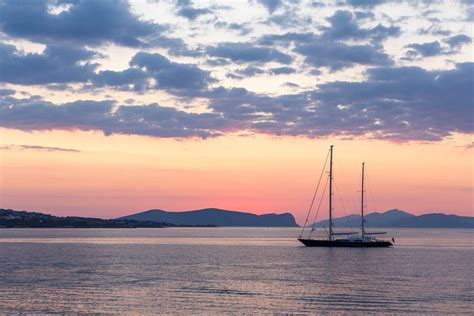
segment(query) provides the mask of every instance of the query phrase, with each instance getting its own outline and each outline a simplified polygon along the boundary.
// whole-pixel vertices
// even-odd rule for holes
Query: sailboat
[[[306,246],[309,247],[388,247],[393,246],[393,242],[386,240],[379,240],[374,235],[386,234],[383,232],[366,232],[364,222],[364,179],[365,163],[362,163],[362,179],[361,202],[361,230],[360,234],[352,232],[344,233],[337,233],[333,231],[333,222],[332,218],[333,204],[332,198],[333,194],[332,190],[333,180],[333,145],[331,145],[329,155],[330,155],[329,178],[329,230],[327,239],[319,239],[303,238],[304,226],[302,232],[298,240]],[[339,236],[349,236],[347,237],[337,237]]]

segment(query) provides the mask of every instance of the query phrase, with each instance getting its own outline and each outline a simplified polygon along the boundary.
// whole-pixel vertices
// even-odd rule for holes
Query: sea
[[[294,228],[145,228],[141,229],[0,229],[0,313],[47,314],[204,314],[208,315],[237,314],[450,314],[473,314],[474,229],[388,229],[386,238],[395,237],[395,246],[391,248],[354,249],[348,248],[306,248],[296,240],[301,230]]]

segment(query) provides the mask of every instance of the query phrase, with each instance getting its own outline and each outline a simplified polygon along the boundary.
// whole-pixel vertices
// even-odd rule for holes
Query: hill
[[[393,209],[382,213],[377,212],[368,214],[365,217],[365,227],[387,227],[410,228],[474,228],[474,217],[451,215],[436,213],[421,215],[417,216],[397,209]],[[361,218],[360,215],[351,214],[351,215],[333,219],[333,223],[335,227],[351,227],[356,228],[360,227]],[[328,220],[323,220],[312,225],[315,227],[328,227]]]
[[[289,213],[279,214],[268,214],[258,215],[249,213],[211,208],[206,209],[178,212],[170,212],[162,210],[151,210],[122,217],[118,219],[127,219],[141,221],[155,221],[172,223],[178,225],[212,225],[230,227],[298,227],[293,215]]]
[[[167,227],[172,227],[177,225],[163,222],[151,221],[139,221],[123,219],[105,219],[81,217],[60,217],[42,213],[21,211],[17,211],[9,209],[0,209],[0,228],[139,228],[152,227],[156,228]]]

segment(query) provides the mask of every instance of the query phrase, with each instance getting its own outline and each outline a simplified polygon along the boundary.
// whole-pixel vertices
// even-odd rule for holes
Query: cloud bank
[[[139,12],[133,2],[109,0],[78,0],[18,1],[0,0],[0,126],[27,131],[62,129],[100,131],[107,135],[124,134],[182,138],[192,137],[207,138],[237,132],[314,137],[342,136],[347,137],[364,137],[397,141],[439,141],[457,132],[473,133],[473,59],[466,60],[465,53],[472,41],[468,28],[469,19],[460,20],[458,28],[446,29],[441,10],[428,10],[426,3],[415,4],[409,1],[404,4],[420,14],[409,16],[391,16],[391,1],[372,0],[329,3],[274,0],[250,1],[247,12],[231,6],[185,0],[170,2],[151,1],[146,4],[165,11],[169,22],[164,24],[161,12],[154,21]],[[74,93],[75,101],[52,103],[46,97],[24,92],[32,86],[37,91]],[[182,109],[196,108],[195,103],[199,103],[200,114],[167,106],[168,100],[157,99],[144,104],[133,104],[137,95],[151,98],[165,95]],[[111,50],[118,56],[127,51],[118,68],[106,67]],[[267,85],[276,86],[272,93],[256,92],[252,85]],[[118,91],[129,94],[127,103],[115,100],[113,94]],[[415,20],[426,22],[410,32],[406,28]],[[104,101],[92,101],[90,95],[101,95]],[[462,2],[457,4],[463,10],[472,6]],[[327,11],[324,16],[312,17],[320,11]],[[437,65],[428,69],[422,65]]]

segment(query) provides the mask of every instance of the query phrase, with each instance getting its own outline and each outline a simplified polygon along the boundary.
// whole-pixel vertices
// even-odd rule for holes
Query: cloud
[[[414,58],[420,56],[425,57],[429,57],[439,55],[443,53],[443,49],[438,41],[433,41],[433,42],[418,44],[420,43],[415,43],[407,45],[406,47],[414,49],[407,52],[407,57],[410,58]]]
[[[173,137],[177,138],[196,137],[204,138],[217,136],[227,129],[231,127],[229,123],[219,115],[211,113],[204,113],[198,114],[179,111],[174,108],[161,107],[157,104],[142,106],[117,105],[110,101],[96,101],[86,100],[60,104],[54,104],[37,98],[19,99],[9,97],[0,98],[0,126],[28,131],[57,129],[68,130],[92,130],[101,131],[106,135],[119,134],[152,136],[157,137]]]
[[[317,35],[313,33],[303,33],[290,32],[282,34],[265,35],[258,40],[261,45],[270,45],[293,46],[295,52],[304,56],[306,63],[317,68],[322,67],[326,67],[333,71],[351,67],[358,64],[363,65],[373,65],[384,66],[391,65],[393,62],[380,45],[372,44],[352,45],[339,41],[333,40],[323,33],[323,35]]]
[[[366,80],[359,82],[336,81],[319,85],[316,89],[293,94],[274,96],[261,95],[242,88],[217,88],[199,91],[198,96],[208,99],[208,112],[199,114],[186,112],[154,104],[144,106],[118,105],[111,101],[95,101],[85,100],[62,104],[53,104],[36,97],[21,100],[10,96],[0,97],[0,126],[24,130],[66,129],[97,130],[107,135],[113,134],[144,135],[159,137],[213,137],[236,131],[248,131],[273,135],[290,135],[312,137],[341,136],[354,137],[365,137],[398,141],[420,140],[425,141],[439,141],[455,132],[470,133],[474,131],[472,107],[474,80],[473,75],[474,63],[461,63],[454,69],[442,71],[427,71],[418,67],[383,67],[368,69]]]
[[[217,28],[225,28],[232,31],[236,31],[242,36],[249,34],[253,29],[249,25],[249,23],[228,23],[224,21],[218,21],[213,25]]]
[[[472,75],[474,63],[464,63],[451,70],[430,72],[418,67],[385,67],[369,69],[367,80],[360,82],[332,82],[320,85],[317,90],[273,97],[256,94],[241,88],[226,89],[220,88],[213,90],[209,96],[210,102],[209,107],[227,119],[241,122],[241,127],[256,132],[274,135],[295,135],[311,137],[336,136],[365,137],[398,141],[420,140],[425,141],[438,141],[455,132],[472,133],[474,129],[472,107],[474,79]]]
[[[58,147],[41,146],[35,145],[3,145],[5,146],[0,146],[0,150],[12,150],[16,149],[25,150],[33,150],[51,152],[67,152],[76,153],[81,152],[80,150]]]
[[[274,61],[284,64],[288,64],[292,62],[292,57],[273,48],[257,46],[249,43],[221,43],[219,45],[207,48],[207,53],[211,56],[229,59],[235,62],[253,62],[264,63]]]
[[[20,51],[14,46],[0,43],[0,81],[16,84],[28,85],[32,85],[54,83],[79,82],[85,82],[92,76],[97,65],[88,61],[93,57],[96,53],[86,49],[62,46],[47,46],[45,50],[40,54],[34,53],[24,53]]]
[[[285,81],[284,86],[291,88],[301,88],[301,86],[295,83],[291,82],[286,82]]]
[[[376,15],[372,12],[360,11],[355,11],[354,14],[356,19],[361,20],[372,18],[376,17],[374,16]]]
[[[372,8],[379,5],[385,3],[383,2],[387,2],[387,0],[346,0],[346,4],[347,4],[354,7],[361,8]]]
[[[4,88],[0,88],[0,96],[6,96],[13,95],[15,94],[15,90],[11,89]]]
[[[271,68],[270,71],[272,74],[276,75],[287,74],[291,74],[296,72],[296,69],[291,67],[279,67],[275,68]]]
[[[280,0],[258,0],[258,2],[266,8],[270,14],[271,14],[282,5],[282,1]]]
[[[198,8],[194,7],[192,1],[188,0],[176,0],[176,4],[178,8],[177,14],[190,20],[196,20],[199,16],[213,13],[210,9],[206,8]]]
[[[88,88],[95,88],[107,86],[110,86],[122,89],[123,90],[133,90],[139,92],[144,91],[149,88],[148,79],[151,77],[148,73],[140,69],[134,68],[130,68],[122,71],[101,71],[91,79],[91,84]]]
[[[468,44],[472,41],[470,37],[464,34],[454,35],[443,40],[447,45],[442,46],[439,41],[435,41],[426,43],[413,43],[406,46],[406,47],[411,49],[406,52],[406,56],[404,59],[410,60],[423,57],[429,57],[443,55],[447,55],[456,53],[463,45]]]
[[[251,66],[246,67],[246,68],[238,70],[237,73],[240,75],[250,77],[250,76],[254,76],[258,74],[263,74],[265,71],[259,67]]]
[[[139,52],[134,56],[130,62],[130,66],[137,67],[147,73],[156,80],[156,88],[175,90],[194,90],[205,89],[211,83],[215,81],[210,75],[210,73],[201,69],[195,65],[173,62],[158,53],[153,54],[151,53]]]
[[[339,70],[357,65],[380,65],[385,66],[390,65],[393,63],[387,54],[383,52],[381,47],[374,45],[349,45],[341,42],[323,41],[316,40],[312,42],[297,44],[295,51],[305,56],[305,62],[316,67],[326,67],[333,71]]]
[[[472,39],[468,36],[464,34],[460,34],[448,38],[444,41],[452,48],[450,49],[460,49],[463,45],[468,44],[472,42]]]
[[[380,24],[372,28],[360,28],[356,20],[351,12],[339,10],[326,20],[330,21],[331,27],[322,28],[324,32],[322,36],[329,39],[334,40],[356,39],[357,40],[370,39],[380,41],[389,37],[398,36],[400,33],[400,27],[391,26],[387,27]]]
[[[234,73],[230,73],[226,74],[226,77],[239,80],[244,79],[247,77],[251,77],[257,75],[266,73],[265,72],[265,70],[261,68],[253,66],[248,66],[245,68],[236,70]]]
[[[461,63],[455,69],[443,71],[429,71],[416,67],[386,68],[377,68],[368,70],[368,79],[363,82],[338,82],[330,83],[320,86],[314,97],[326,107],[330,106],[334,109],[341,107],[337,120],[346,119],[348,124],[354,120],[360,120],[358,127],[364,133],[371,132],[376,138],[400,140],[439,140],[455,132],[473,133],[474,127],[472,113],[472,107],[474,80],[472,73],[474,69],[474,63]]]
[[[27,85],[34,85],[47,84],[49,89],[56,90],[63,90],[68,89],[67,83],[83,83],[85,89],[94,89],[108,86],[124,90],[140,92],[150,89],[163,89],[173,93],[179,90],[190,90],[203,89],[216,80],[211,77],[209,72],[205,71],[194,65],[174,62],[159,54],[153,54],[142,52],[137,53],[130,61],[130,68],[120,71],[103,70],[96,73],[97,64],[92,64],[89,60],[94,57],[97,53],[86,49],[58,46],[49,46],[41,53],[26,53],[17,50],[15,46],[0,43],[0,82]],[[150,83],[151,78],[155,80],[154,84]]]
[[[119,0],[86,0],[64,1],[58,2],[66,5],[66,9],[56,14],[50,8],[58,5],[56,1],[44,1],[26,0],[24,1],[0,1],[0,28],[3,33],[16,38],[25,38],[35,42],[51,44],[77,43],[83,45],[97,46],[106,43],[113,43],[123,46],[136,47],[147,46],[147,38],[155,36],[164,30],[164,27],[154,23],[142,20],[131,12],[128,2]]]

